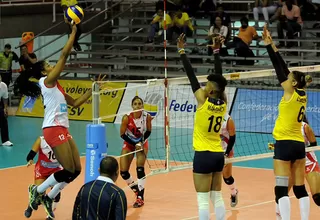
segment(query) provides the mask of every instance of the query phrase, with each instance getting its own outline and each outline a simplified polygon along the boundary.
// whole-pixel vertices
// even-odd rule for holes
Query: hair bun
[[[312,81],[312,77],[310,75],[306,75],[305,78],[306,83],[311,83]]]

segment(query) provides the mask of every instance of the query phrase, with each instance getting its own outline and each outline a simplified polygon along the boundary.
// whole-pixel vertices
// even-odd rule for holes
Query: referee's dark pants
[[[7,85],[8,89],[10,84],[10,83],[12,80],[12,70],[0,70],[1,80],[3,82]]]
[[[8,124],[7,117],[4,112],[4,107],[2,106],[4,105],[0,106],[0,123],[1,137],[2,143],[7,142],[5,141],[9,141],[9,137]]]

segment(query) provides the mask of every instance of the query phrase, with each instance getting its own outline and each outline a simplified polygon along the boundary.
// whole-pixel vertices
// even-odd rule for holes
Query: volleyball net
[[[121,91],[122,99],[117,114],[111,115],[105,115],[102,109],[95,116],[94,121],[100,123],[109,118],[114,117],[115,128],[119,130],[123,115],[132,112],[131,101],[136,94],[144,100],[144,111],[148,112],[153,118],[152,123],[152,132],[149,138],[148,164],[153,174],[175,170],[191,168],[194,152],[192,146],[194,120],[194,116],[197,106],[189,81],[187,77],[159,79],[141,81],[126,81],[126,86],[122,88],[110,89],[94,93],[93,111],[99,110],[99,94],[106,91],[111,92],[116,90]],[[278,105],[283,93],[283,91],[278,82],[274,70],[263,70],[244,72],[237,72],[223,75],[228,81],[226,92],[228,103],[228,112],[235,123],[236,131],[236,141],[234,147],[235,157],[227,160],[227,163],[261,159],[273,157],[273,153],[268,148],[268,143],[273,143],[272,131],[278,114]],[[306,111],[307,118],[316,136],[320,136],[320,126],[319,119],[320,109],[319,90],[310,86],[307,91],[308,99],[308,103]],[[316,66],[294,67],[289,70],[295,70],[302,71],[311,75],[316,80],[315,74],[320,71],[320,65]],[[119,155],[122,148],[123,142],[119,136],[111,140],[113,145],[119,145]],[[199,82],[204,84],[206,81],[207,75],[198,77]],[[319,146],[308,148],[307,151],[320,150]],[[210,122],[208,119],[208,127]]]

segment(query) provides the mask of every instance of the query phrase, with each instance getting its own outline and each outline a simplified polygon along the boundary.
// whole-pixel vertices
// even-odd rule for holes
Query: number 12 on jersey
[[[213,127],[213,131],[217,133],[220,132],[221,126],[222,126],[222,122],[223,118],[221,116],[215,117],[213,115],[208,118],[209,123],[208,132],[211,132],[212,130]]]

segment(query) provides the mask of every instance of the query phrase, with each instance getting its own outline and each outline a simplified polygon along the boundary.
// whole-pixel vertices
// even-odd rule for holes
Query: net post
[[[92,109],[93,123],[86,126],[86,156],[85,179],[85,183],[95,180],[99,176],[99,172],[98,170],[102,159],[107,153],[107,148],[106,129],[105,125],[101,123],[99,118],[100,98],[100,91],[99,86],[95,81],[92,86]]]

